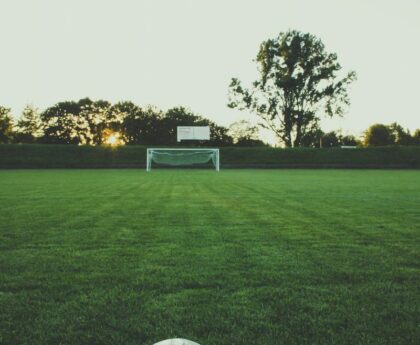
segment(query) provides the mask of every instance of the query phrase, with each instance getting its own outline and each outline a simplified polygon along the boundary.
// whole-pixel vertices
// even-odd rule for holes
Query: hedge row
[[[420,168],[420,147],[401,147],[388,147],[345,149],[338,148],[324,149],[312,149],[308,148],[286,149],[263,147],[233,147],[221,148],[221,168],[240,167],[244,168],[249,167],[271,168],[292,167],[309,167],[318,168],[331,167],[354,168]],[[0,146],[0,168],[99,168],[144,167],[146,159],[146,146],[124,146],[116,148],[66,145],[50,145],[9,144]]]

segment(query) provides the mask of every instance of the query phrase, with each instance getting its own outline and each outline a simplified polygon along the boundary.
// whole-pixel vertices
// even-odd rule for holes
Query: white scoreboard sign
[[[210,127],[208,126],[178,126],[177,129],[177,141],[179,142],[182,140],[210,140]]]

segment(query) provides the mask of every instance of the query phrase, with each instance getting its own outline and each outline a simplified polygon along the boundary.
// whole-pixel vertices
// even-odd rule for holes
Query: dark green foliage
[[[360,139],[359,141],[355,136],[351,135],[340,136],[340,141],[341,145],[346,146],[356,146],[361,145]]]
[[[202,143],[205,146],[215,146],[219,147],[230,146],[234,143],[232,138],[228,133],[228,128],[221,126],[217,125],[213,122],[209,122],[210,128],[210,140]]]
[[[414,146],[409,147],[399,146],[392,147],[380,147],[349,149],[334,148],[328,149],[299,148],[291,149],[286,149],[267,147],[221,147],[221,167],[285,167],[289,166],[304,167],[386,167],[399,167],[404,168],[420,167],[420,147]],[[114,148],[99,146],[55,145],[21,144],[0,145],[0,168],[47,168],[130,167],[144,167],[146,160],[146,146],[128,145]]]
[[[304,344],[335,345],[418,345],[419,277],[420,172],[416,171],[294,170],[186,171],[90,170],[22,171],[0,171],[0,343],[6,345],[150,345],[165,338],[186,337],[204,345],[300,345]]]
[[[163,112],[151,106],[144,109],[130,102],[123,102],[114,106],[125,114],[125,116],[122,122],[122,133],[128,145],[155,144],[164,143],[165,137],[162,136],[162,131],[160,126],[163,118]]]
[[[417,145],[420,145],[420,129],[418,129],[414,132],[413,137],[413,143]]]
[[[60,102],[41,113],[44,135],[41,142],[48,143],[56,143],[98,145],[104,142],[104,133],[106,129],[111,129],[117,126],[122,121],[121,114],[117,113],[108,101],[101,100],[95,101],[85,98],[76,102],[72,101]]]
[[[337,147],[341,145],[340,139],[336,132],[334,131],[330,131],[332,132],[325,133],[322,137],[322,147],[326,148]]]
[[[258,147],[254,148],[239,148],[232,147],[221,149],[221,163],[222,167],[228,166],[235,167],[250,167],[254,166],[263,167],[338,167],[349,168],[353,167],[366,168],[371,168],[420,167],[420,148],[412,146],[410,147],[397,146],[393,147],[380,147],[348,149],[334,148],[324,149],[302,148],[293,148],[283,149],[267,147],[265,148]]]
[[[324,132],[317,126],[316,125],[313,129],[304,134],[301,141],[301,147],[319,148],[321,146],[322,140],[323,135],[324,137]]]
[[[364,141],[364,145],[369,146],[401,145],[407,146],[411,145],[415,145],[416,143],[420,143],[420,131],[418,130],[411,136],[409,129],[404,129],[402,126],[395,122],[389,125],[379,124],[372,125],[365,133]]]
[[[369,146],[380,146],[393,145],[395,142],[395,137],[389,126],[381,124],[375,124],[370,127],[366,130],[364,137],[364,145]]]
[[[321,147],[327,148],[343,146],[356,146],[361,144],[354,136],[350,135],[343,136],[339,131],[332,131],[325,134],[320,128],[316,128],[309,132],[303,137],[302,142],[302,147],[308,147],[317,148]]]
[[[199,143],[206,146],[226,146],[232,144],[232,138],[227,134],[228,130],[203,117],[195,114],[183,107],[173,108],[164,112],[152,106],[142,108],[129,101],[122,102],[112,105],[106,101],[91,101],[88,97],[75,102],[61,102],[45,110],[41,115],[44,133],[41,141],[42,143],[100,145],[105,143],[107,132],[118,132],[126,143],[132,145],[176,145],[176,127],[183,125],[210,126],[211,141]],[[189,144],[198,145],[194,142]]]
[[[13,138],[13,120],[10,112],[11,110],[10,108],[6,108],[2,106],[0,106],[0,144],[12,142]]]
[[[402,126],[395,122],[389,126],[391,132],[395,139],[395,144],[400,145],[412,145],[413,143],[413,138],[410,134],[409,130],[405,130]]]
[[[324,43],[313,35],[293,30],[281,33],[276,38],[267,40],[261,44],[256,60],[258,65],[259,79],[255,81],[250,89],[244,88],[238,79],[233,78],[230,85],[230,107],[253,112],[263,121],[261,125],[273,131],[282,143],[289,147],[296,147],[302,145],[305,135],[314,130],[322,114],[330,116],[341,116],[344,112],[344,107],[350,103],[346,88],[356,77],[355,72],[350,72],[340,80],[341,67],[337,60],[337,55],[325,51]]]
[[[40,115],[43,123],[44,136],[41,140],[46,143],[70,143],[77,144],[80,142],[73,132],[76,126],[76,122],[75,118],[80,111],[80,107],[76,102],[70,101],[72,102],[61,102],[47,109]]]
[[[27,105],[22,112],[21,116],[17,124],[17,132],[15,136],[15,141],[23,143],[34,143],[43,133],[42,128],[42,124],[40,116],[38,109],[30,105]]]
[[[167,143],[170,145],[179,145],[177,141],[177,126],[205,126],[209,125],[209,120],[203,118],[199,116],[194,114],[190,111],[183,107],[177,107],[170,109],[166,112],[163,120],[161,125],[163,130],[162,131],[161,136],[164,140],[163,143]],[[189,142],[185,142],[180,145],[185,145],[185,144]]]
[[[258,139],[255,139],[243,137],[241,138],[239,138],[235,144],[235,146],[244,147],[261,147],[268,146],[267,144],[262,141]]]
[[[100,167],[137,167],[145,164],[146,156],[146,147],[142,146],[130,146],[130,145],[113,148],[106,146],[69,145],[17,144],[11,144],[0,146],[0,168],[14,167],[53,168],[66,168],[89,167],[93,168]]]

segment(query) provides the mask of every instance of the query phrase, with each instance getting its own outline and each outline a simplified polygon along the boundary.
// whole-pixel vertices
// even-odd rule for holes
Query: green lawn
[[[2,170],[0,174],[0,344],[77,344],[148,345],[166,338],[185,337],[203,345],[338,344],[418,344],[420,337],[420,171],[338,170],[227,170],[219,172],[201,170],[156,170],[146,174],[143,170]]]

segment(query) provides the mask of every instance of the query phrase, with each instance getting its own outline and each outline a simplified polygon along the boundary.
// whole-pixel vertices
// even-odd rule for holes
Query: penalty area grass
[[[217,173],[212,170],[154,170],[150,173],[139,170],[2,170],[0,174],[0,344],[102,344],[147,345],[167,338],[180,337],[193,340],[203,345],[290,344],[416,344],[419,339],[420,233],[420,171],[374,170],[227,170]]]

